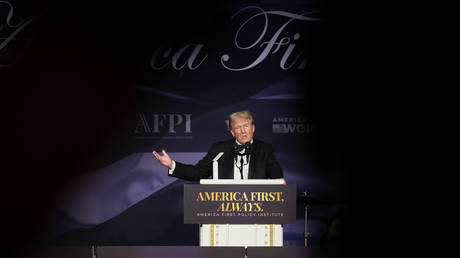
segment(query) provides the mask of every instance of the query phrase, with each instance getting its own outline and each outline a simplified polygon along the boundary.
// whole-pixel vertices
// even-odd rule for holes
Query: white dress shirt
[[[241,175],[239,167],[241,164],[241,159],[243,159],[243,180],[247,180],[248,179],[249,163],[250,159],[250,155],[248,156],[244,155],[242,156],[238,155],[237,157],[237,161],[235,162],[234,160],[234,179],[239,180],[237,179],[241,180]],[[241,145],[236,139],[235,142],[239,145]],[[239,153],[244,153],[244,150],[243,150]],[[251,145],[253,142],[253,140],[251,140]],[[247,159],[248,157],[248,161]]]

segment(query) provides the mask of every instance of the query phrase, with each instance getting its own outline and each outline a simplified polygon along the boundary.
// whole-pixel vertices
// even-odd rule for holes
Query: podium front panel
[[[279,247],[283,246],[283,227],[279,224],[256,224],[252,225],[248,224],[204,224],[200,226],[200,246],[212,246],[216,247],[223,246],[230,246],[234,247],[241,246],[247,247],[252,246],[266,247],[273,246]]]
[[[248,247],[252,246],[257,247],[279,247],[283,246],[283,226],[280,224],[202,224],[200,227],[200,246],[220,247],[223,246],[235,247],[240,246]],[[241,180],[225,179],[223,180],[201,180],[200,184],[212,184],[221,185],[230,184],[253,185],[271,185],[276,184],[280,185],[284,184],[284,179],[264,180]]]

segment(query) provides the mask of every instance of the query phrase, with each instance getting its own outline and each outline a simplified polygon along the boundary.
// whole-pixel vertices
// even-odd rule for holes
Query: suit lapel
[[[232,143],[229,144],[230,147],[226,148],[226,151],[224,151],[224,154],[219,161],[219,179],[233,179],[234,169],[234,165],[232,151]]]
[[[250,179],[254,179],[255,177],[255,169],[256,159],[258,155],[259,150],[259,146],[255,143],[257,142],[255,140],[252,145],[252,152],[250,156],[250,161],[248,174],[248,178]]]

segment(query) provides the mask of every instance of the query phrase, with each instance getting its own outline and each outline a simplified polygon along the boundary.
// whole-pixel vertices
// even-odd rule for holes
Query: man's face
[[[232,123],[231,125],[231,129],[230,131],[233,136],[239,143],[244,144],[251,141],[253,137],[253,135],[255,131],[255,125],[250,123],[250,121],[239,118],[235,118]]]

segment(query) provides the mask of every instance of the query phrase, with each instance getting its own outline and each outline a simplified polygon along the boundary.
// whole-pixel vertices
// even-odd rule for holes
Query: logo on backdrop
[[[272,133],[277,134],[305,134],[310,133],[312,129],[311,124],[307,121],[306,117],[274,117],[272,121]]]
[[[139,113],[137,117],[137,122],[135,127],[134,132],[137,138],[172,139],[193,139],[192,135],[191,118],[192,114],[180,114],[176,113],[162,114],[153,114]]]
[[[307,59],[304,46],[297,46],[297,42],[301,37],[301,33],[297,32],[290,35],[286,35],[282,36],[285,29],[293,21],[313,22],[325,20],[325,18],[315,17],[322,14],[322,12],[314,11],[298,14],[282,11],[266,11],[260,7],[250,6],[241,9],[234,14],[230,19],[231,20],[241,16],[248,11],[256,11],[257,13],[245,19],[236,32],[234,39],[234,44],[238,50],[247,53],[248,59],[242,63],[233,62],[232,56],[224,49],[225,53],[220,58],[221,65],[226,69],[232,71],[241,71],[248,70],[260,64],[269,57],[278,53],[282,53],[279,63],[281,69],[285,70],[289,70],[293,68],[300,70],[304,69],[306,65]],[[156,49],[150,58],[149,62],[152,69],[157,70],[162,70],[168,67],[171,67],[176,70],[181,70],[186,66],[191,70],[196,70],[207,60],[209,60],[208,55],[205,51],[205,44],[199,43],[190,43],[175,49],[168,45],[164,45]],[[259,30],[255,32],[255,39],[251,42],[244,45],[239,38],[240,32],[242,32],[251,25],[256,23],[256,18],[263,19],[263,23]],[[282,24],[269,26],[270,17],[274,16],[287,18],[288,20]],[[277,30],[270,35],[267,31],[273,27]],[[252,56],[256,56],[255,60]]]
[[[242,51],[253,50],[248,52],[248,54],[254,54],[252,52],[263,49],[254,61],[249,59],[248,60],[247,64],[230,64],[230,54],[223,54],[220,61],[222,66],[231,71],[242,71],[250,69],[254,67],[265,60],[269,54],[276,54],[283,46],[284,52],[280,60],[280,68],[284,70],[288,70],[294,67],[300,70],[305,68],[307,59],[304,54],[305,48],[301,49],[297,54],[293,54],[296,45],[295,41],[299,40],[302,34],[298,33],[288,36],[280,37],[286,27],[294,20],[311,22],[325,20],[322,18],[318,18],[310,15],[318,14],[315,12],[311,12],[298,14],[282,11],[266,11],[260,7],[251,6],[240,9],[231,18],[231,20],[242,13],[248,10],[255,10],[259,12],[246,19],[236,32],[234,39],[234,43],[237,48]],[[238,38],[241,31],[249,24],[255,20],[259,16],[264,19],[264,24],[261,26],[258,37],[251,43],[246,45],[242,45]],[[284,24],[280,25],[272,35],[267,34],[267,30],[269,26],[269,15],[280,16],[288,19]],[[261,41],[265,38],[270,39],[266,41]],[[290,59],[290,63],[287,61]]]
[[[30,41],[30,39],[22,37],[18,37],[18,34],[22,31],[28,26],[35,20],[40,16],[36,16],[31,18],[27,20],[13,21],[13,20],[17,20],[14,14],[14,8],[12,4],[8,1],[0,1],[0,11],[6,10],[5,17],[0,16],[0,67],[4,67],[12,65],[20,60],[24,56],[27,45]]]

